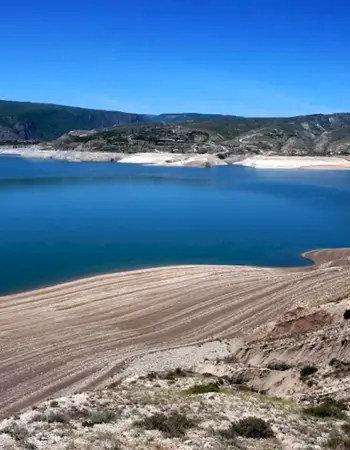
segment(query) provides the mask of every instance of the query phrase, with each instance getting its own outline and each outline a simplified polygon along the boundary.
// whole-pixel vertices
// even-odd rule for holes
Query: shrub
[[[106,410],[90,412],[87,419],[82,422],[83,427],[93,427],[94,425],[108,423],[113,421],[115,417],[115,413],[113,411],[106,409]]]
[[[341,419],[345,418],[344,410],[348,407],[342,402],[338,402],[331,399],[327,399],[320,404],[315,406],[311,406],[304,409],[304,413],[310,415],[321,418],[330,417]]]
[[[337,450],[350,450],[350,438],[347,436],[342,436],[342,435],[338,433],[333,433],[329,438],[325,444],[324,448],[328,449]]]
[[[150,372],[146,375],[146,379],[147,379],[151,381],[155,380],[156,378],[157,380],[157,374],[154,372]]]
[[[50,407],[51,407],[55,408],[59,406],[59,403],[55,400],[54,400],[50,402]]]
[[[68,423],[69,421],[69,417],[65,414],[61,412],[57,411],[59,412],[50,412],[46,414],[43,413],[37,414],[32,418],[32,421],[40,422],[55,423]]]
[[[254,417],[249,417],[244,419],[243,419],[236,423],[231,424],[230,428],[221,431],[220,433],[224,438],[229,439],[233,439],[238,436],[254,439],[267,439],[275,437],[275,435],[269,423],[268,423],[262,419]]]
[[[184,393],[189,395],[196,394],[202,394],[206,393],[215,392],[215,393],[220,392],[220,388],[217,384],[213,383],[207,383],[209,384],[195,385],[188,389],[184,391]]]
[[[69,421],[69,417],[65,414],[61,412],[50,412],[47,416],[47,422],[50,423],[68,423]]]
[[[350,436],[350,423],[344,423],[341,428],[342,428],[342,431],[346,434]]]
[[[186,415],[177,412],[173,412],[172,414],[166,415],[162,413],[156,413],[151,416],[147,417],[141,421],[136,422],[135,425],[150,430],[158,430],[162,432],[166,437],[179,437],[183,436],[186,432],[186,430],[191,428],[196,425],[194,420],[188,418]]]
[[[167,372],[160,374],[159,374],[158,378],[168,380],[174,380],[178,378],[182,378],[187,377],[189,373],[180,368],[176,368],[175,370],[170,370]]]
[[[343,316],[345,320],[349,320],[350,318],[350,309],[346,309]]]
[[[316,367],[307,365],[308,366],[304,366],[300,371],[300,376],[302,377],[306,377],[311,375],[317,372],[319,370]]]
[[[267,368],[271,370],[284,371],[288,370],[292,367],[290,365],[282,361],[278,361],[274,360],[275,361],[272,361],[267,364]]]
[[[2,430],[2,432],[7,434],[10,436],[16,441],[21,443],[25,442],[29,434],[27,429],[23,427],[21,427],[16,423],[14,422]]]
[[[188,374],[187,372],[180,368],[176,368],[175,370],[171,371],[170,370],[167,374],[168,378],[170,376],[178,378],[182,378],[187,376]]]

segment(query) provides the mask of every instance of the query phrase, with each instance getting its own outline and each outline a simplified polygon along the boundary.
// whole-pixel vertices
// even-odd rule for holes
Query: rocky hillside
[[[212,118],[208,120],[192,121],[181,124],[154,124],[126,126],[121,126],[100,130],[70,132],[50,144],[49,147],[62,150],[76,150],[105,151],[121,153],[132,153],[161,151],[173,153],[207,153],[214,154],[225,160],[234,155],[248,154],[289,155],[312,155],[317,156],[350,155],[350,114],[337,114],[333,115],[320,115],[280,119],[254,119],[234,117],[226,118]]]
[[[176,114],[146,115],[112,111],[97,110],[51,104],[47,104],[24,102],[16,102],[0,100],[0,144],[18,144],[52,140],[72,130],[83,130],[100,129],[122,124],[153,123],[167,123],[190,122],[207,119],[211,119],[220,115],[186,114]]]
[[[109,127],[117,124],[134,123],[144,123],[143,115],[120,112],[104,111],[56,105],[24,102],[0,101],[0,143],[16,143],[36,141],[46,141],[54,139],[67,132],[74,129],[88,129]]]
[[[226,339],[204,344],[153,353],[126,362],[122,373],[110,378],[103,389],[48,400],[20,414],[0,422],[0,448],[4,450],[178,450],[328,450],[346,450],[350,449],[349,356],[348,343],[350,313],[349,298],[315,306],[294,309],[285,316],[249,335],[249,343]],[[343,359],[330,358],[334,350],[334,355]]]
[[[238,384],[234,385],[224,378],[200,375],[178,369],[174,371],[168,371],[133,377],[95,393],[83,393],[46,402],[16,417],[5,420],[0,424],[0,446],[2,450],[192,450],[293,450],[348,449],[350,423],[345,404],[326,402],[326,410],[332,410],[333,414],[322,416],[315,407],[302,406],[290,401],[285,401],[249,391]]]
[[[19,144],[43,141],[54,141],[49,147],[64,150],[75,150],[110,151],[120,153],[132,153],[162,151],[176,153],[208,153],[215,154],[224,159],[232,155],[251,154],[308,155],[322,156],[341,155],[350,155],[350,114],[314,115],[285,118],[250,118],[193,113],[150,115],[144,115],[42,104],[0,101],[0,144]]]
[[[119,126],[104,130],[80,131],[73,131],[66,134],[54,141],[43,147],[46,148],[54,148],[58,150],[95,151],[101,151],[123,153],[130,153],[151,152],[160,151],[174,153],[210,153],[215,154],[221,151],[225,155],[227,152],[226,146],[222,145],[223,138],[216,133],[184,126],[164,125],[158,125],[126,126]]]

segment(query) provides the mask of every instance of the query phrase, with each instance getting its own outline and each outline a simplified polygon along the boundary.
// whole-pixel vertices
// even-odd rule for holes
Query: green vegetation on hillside
[[[119,124],[141,123],[145,122],[142,115],[118,112],[88,109],[50,104],[45,104],[25,102],[0,101],[0,141],[24,141],[28,140],[41,141],[49,141],[57,138],[63,134],[73,130],[89,130],[89,129],[110,127]]]

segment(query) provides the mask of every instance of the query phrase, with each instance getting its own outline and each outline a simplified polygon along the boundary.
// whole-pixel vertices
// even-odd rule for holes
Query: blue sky
[[[102,109],[108,109],[147,113],[176,112],[205,112],[257,116],[283,116],[321,112],[350,111],[350,0],[132,0],[122,2],[118,0],[20,0],[9,2],[4,0],[1,6],[0,46],[0,98],[7,99],[57,103]]]

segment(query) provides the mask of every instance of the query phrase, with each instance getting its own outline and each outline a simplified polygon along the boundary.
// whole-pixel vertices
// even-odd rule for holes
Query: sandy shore
[[[234,155],[227,158],[227,161],[219,158],[215,155],[207,154],[178,154],[162,152],[129,154],[106,152],[76,151],[43,150],[36,146],[21,148],[0,148],[0,156],[13,155],[36,159],[52,159],[64,161],[79,162],[109,162],[130,163],[147,165],[168,166],[197,167],[208,167],[231,164],[241,165],[261,169],[290,169],[335,170],[350,170],[350,158],[330,157],[262,156],[244,157],[244,155]]]
[[[239,266],[182,266],[142,270],[98,276],[25,293],[0,298],[0,331],[1,335],[0,358],[0,418],[12,414],[45,398],[98,387],[122,368],[122,361],[129,357],[152,351],[182,346],[217,338],[230,337],[241,337],[243,332],[267,322],[301,301],[308,302],[337,299],[350,291],[350,249],[306,254],[308,258],[315,258],[320,265],[313,267],[294,269],[263,268]]]
[[[291,169],[336,170],[350,170],[350,160],[345,158],[335,157],[317,157],[275,156],[255,156],[253,157],[249,157],[234,164],[236,164],[259,169]]]
[[[12,155],[35,159],[50,159],[73,162],[110,162],[131,163],[147,165],[170,166],[197,167],[209,167],[221,165],[226,165],[226,163],[215,155],[205,154],[177,154],[162,152],[129,154],[106,152],[76,151],[42,150],[37,146],[22,148],[0,148],[0,156]]]

